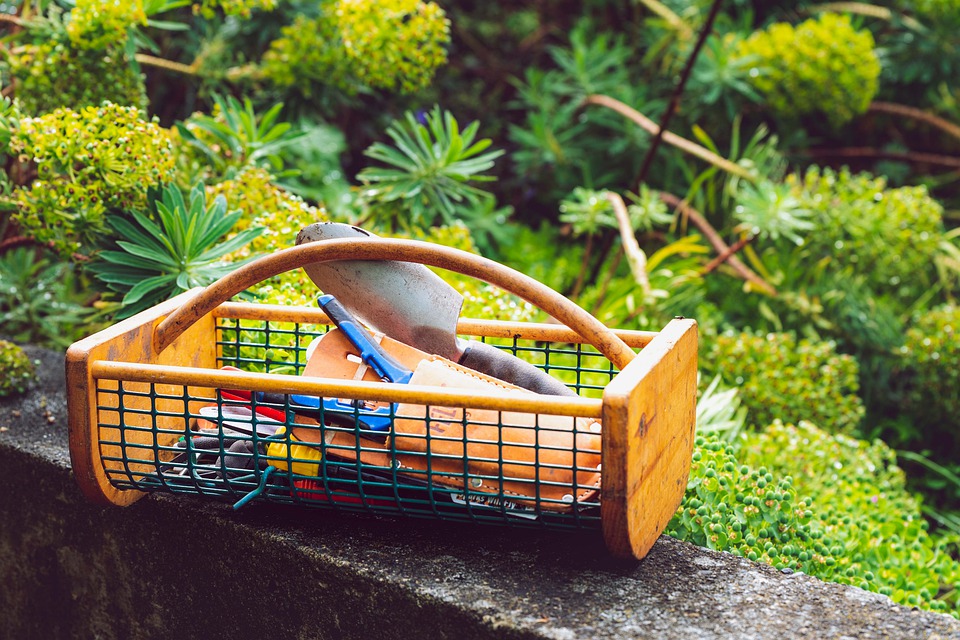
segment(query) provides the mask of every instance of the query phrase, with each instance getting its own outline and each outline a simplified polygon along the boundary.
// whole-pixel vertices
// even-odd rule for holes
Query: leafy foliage
[[[864,407],[857,393],[859,387],[857,362],[850,356],[837,354],[832,343],[799,339],[787,334],[770,334],[763,336],[738,334],[718,336],[709,342],[701,361],[701,368],[708,375],[719,375],[727,385],[737,386],[752,425],[766,425],[777,419],[793,422],[807,420],[831,432],[851,433],[864,417]]]
[[[814,522],[814,515],[809,500],[800,498],[789,477],[776,477],[765,467],[752,468],[738,464],[733,447],[715,436],[710,438],[699,436],[696,441],[687,492],[679,509],[666,529],[667,534],[709,548],[722,550],[781,568],[800,570],[816,576],[821,566],[835,565],[843,550],[832,546]]]
[[[918,501],[906,491],[904,474],[897,465],[895,453],[880,441],[870,443],[837,434],[831,435],[803,421],[796,426],[776,423],[748,440],[743,449],[747,465],[765,464],[775,475],[791,476],[798,491],[815,497],[814,509],[826,535],[840,552],[834,563],[813,574],[827,580],[854,585],[889,596],[896,602],[938,611],[958,613],[957,585],[960,581],[960,564],[949,555],[948,539],[935,540],[930,535]]]
[[[69,262],[51,260],[31,248],[19,247],[6,252],[0,258],[0,332],[6,337],[20,342],[54,346],[62,348],[89,332],[95,311],[89,305],[90,294],[80,291],[77,267]]]
[[[874,49],[874,39],[869,31],[854,29],[848,16],[824,13],[818,17],[806,20],[795,27],[788,23],[775,23],[744,40],[739,49],[739,56],[755,58],[759,72],[749,74],[753,84],[765,97],[771,109],[787,118],[810,114],[823,114],[835,125],[842,124],[864,111],[877,92],[880,64]]]
[[[71,43],[78,49],[103,50],[114,47],[123,48],[127,40],[129,30],[135,25],[146,25],[147,19],[142,0],[114,0],[105,2],[101,0],[77,0],[69,15],[66,31]]]
[[[735,33],[729,33],[723,36],[712,35],[708,38],[702,55],[698,57],[690,79],[690,92],[698,96],[697,108],[708,113],[714,110],[703,108],[716,106],[720,108],[728,120],[732,121],[737,115],[740,106],[746,101],[760,103],[762,98],[754,87],[751,78],[765,72],[756,66],[759,61],[754,55],[743,55],[739,50],[742,39]]]
[[[23,393],[36,376],[34,367],[28,356],[24,353],[23,349],[15,344],[5,340],[0,340],[0,371],[5,372],[0,381],[0,398],[15,394]]]
[[[817,258],[828,257],[838,271],[852,268],[867,277],[867,285],[877,297],[891,296],[905,309],[933,286],[936,279],[935,262],[930,260],[941,253],[943,207],[922,186],[888,188],[886,179],[865,173],[854,174],[847,169],[839,171],[811,167],[803,175],[793,174],[786,179],[802,206],[813,212],[817,230],[805,239],[806,251]]]
[[[326,210],[311,205],[275,184],[269,172],[261,168],[245,168],[233,179],[207,187],[207,197],[225,198],[227,209],[241,214],[229,233],[234,234],[253,228],[261,228],[263,232],[225,257],[229,262],[240,262],[260,254],[267,254],[295,245],[297,235],[302,227],[329,219]],[[316,287],[301,268],[280,274],[257,285],[251,292],[267,303],[306,306],[315,305]]]
[[[199,12],[206,17],[209,18],[215,14],[216,10],[221,10],[225,15],[232,16],[238,16],[242,18],[250,18],[253,11],[257,10],[264,11],[271,11],[277,6],[278,0],[203,0],[199,6]]]
[[[906,395],[907,411],[915,422],[917,440],[930,443],[936,442],[937,458],[946,461],[954,461],[960,448],[960,436],[954,426],[956,418],[960,413],[960,307],[949,305],[919,315],[906,332],[905,342],[900,352],[903,367],[909,374],[908,391]],[[911,446],[917,446],[920,442],[912,442]]]
[[[804,207],[787,184],[762,180],[756,183],[744,182],[739,188],[733,214],[738,221],[735,230],[745,234],[754,235],[764,234],[775,240],[782,237],[797,244],[803,244],[806,233],[814,229],[815,225],[810,219],[810,211]]]
[[[327,93],[325,89],[332,87],[348,95],[356,94],[361,87],[350,72],[349,66],[339,47],[336,24],[326,16],[312,18],[299,14],[291,24],[282,28],[281,36],[271,42],[269,50],[264,54],[260,63],[260,70],[263,76],[279,88],[295,91],[308,98]]]
[[[88,269],[112,290],[123,294],[123,308],[118,317],[129,316],[190,288],[207,285],[234,270],[236,266],[225,263],[220,260],[245,245],[261,233],[262,228],[249,228],[218,244],[219,240],[231,230],[242,214],[238,211],[227,213],[226,199],[217,197],[207,206],[203,184],[198,184],[191,190],[188,203],[175,185],[165,186],[148,199],[148,213],[132,211],[133,222],[119,216],[112,217],[108,223],[126,240],[116,242],[122,251],[104,251],[100,253],[100,261]]]
[[[309,201],[323,204],[332,215],[346,219],[351,212],[356,195],[346,177],[339,157],[347,150],[346,136],[337,128],[329,124],[304,121],[293,126],[304,134],[283,147],[282,155],[285,165],[294,168],[278,181],[283,187]]]
[[[352,73],[363,85],[400,93],[413,93],[429,85],[437,68],[445,64],[447,60],[445,48],[449,43],[449,23],[444,12],[436,3],[419,0],[339,0],[335,12],[341,45]]]
[[[512,106],[523,111],[523,123],[510,125],[509,138],[518,148],[510,154],[518,176],[537,185],[537,195],[552,203],[570,193],[572,185],[594,190],[611,187],[634,176],[639,160],[635,149],[646,146],[647,135],[607,110],[583,109],[582,100],[592,94],[610,95],[632,106],[646,104],[644,84],[631,75],[629,62],[633,54],[624,37],[600,30],[591,20],[581,19],[571,31],[568,44],[551,46],[547,50],[553,64],[551,68],[527,67],[521,80],[515,80],[518,95]]]
[[[697,438],[687,493],[666,531],[671,535],[709,548],[720,549],[780,568],[797,570],[826,580],[848,584],[890,596],[894,601],[931,610],[957,613],[958,599],[955,589],[960,579],[960,564],[949,556],[949,540],[935,540],[930,536],[916,500],[905,491],[904,476],[891,449],[879,442],[869,443],[838,434],[831,435],[804,421],[795,426],[777,422],[746,439],[739,452],[717,436]]]
[[[448,225],[458,218],[457,209],[461,202],[474,206],[490,195],[468,182],[489,182],[495,178],[483,173],[493,167],[494,161],[503,151],[485,151],[492,144],[488,138],[475,141],[479,123],[472,123],[462,130],[453,115],[436,106],[424,117],[425,123],[421,124],[413,112],[407,112],[402,120],[395,121],[386,129],[395,146],[376,143],[366,150],[365,155],[386,164],[391,168],[367,167],[356,176],[365,184],[364,198],[374,206],[389,211],[399,209],[396,213],[387,213],[391,217],[398,218],[406,225],[415,224],[428,226],[438,220]]]
[[[697,409],[696,428],[698,433],[706,437],[718,436],[728,443],[734,443],[742,432],[746,424],[747,408],[742,406],[739,396],[739,390],[735,387],[721,388],[722,377],[716,376],[699,395],[697,402]]]

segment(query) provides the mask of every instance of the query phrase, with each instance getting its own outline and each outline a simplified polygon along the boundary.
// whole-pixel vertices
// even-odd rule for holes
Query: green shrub
[[[874,38],[868,30],[855,30],[848,16],[824,13],[794,26],[787,23],[775,23],[753,34],[741,43],[737,53],[741,57],[754,57],[759,72],[750,76],[755,87],[764,94],[771,109],[778,114],[788,117],[822,113],[833,125],[839,125],[864,112],[878,91],[878,79],[881,67],[874,49]]]
[[[292,25],[282,28],[281,37],[273,41],[261,62],[261,73],[279,87],[294,89],[307,96],[323,93],[322,86],[333,87],[349,95],[355,94],[364,87],[400,93],[413,93],[429,85],[439,67],[447,62],[445,47],[450,43],[449,23],[443,10],[436,3],[417,0],[394,0],[375,2],[371,0],[339,1],[325,4],[322,16],[315,18],[298,16]]]
[[[133,209],[145,205],[147,187],[171,180],[174,165],[173,148],[167,132],[154,121],[144,121],[138,108],[105,103],[98,107],[86,107],[78,111],[62,108],[40,117],[22,119],[9,147],[21,160],[36,164],[37,178],[28,185],[17,189],[14,195],[19,210],[12,217],[28,235],[43,243],[50,242],[65,258],[76,252],[89,253],[106,232],[105,216],[108,211]]]
[[[418,0],[340,0],[336,4],[335,15],[342,51],[349,61],[351,73],[363,84],[370,87],[398,93],[414,93],[429,85],[437,69],[447,62],[445,47],[449,44],[449,21],[440,6],[433,2]]]
[[[846,168],[839,171],[812,166],[803,175],[791,174],[786,180],[803,206],[813,212],[817,231],[806,236],[803,250],[814,261],[829,259],[833,271],[854,270],[865,277],[869,289],[877,296],[890,296],[905,309],[931,288],[936,272],[932,257],[938,254],[944,231],[942,220],[943,208],[923,186],[888,188],[886,179],[866,173],[853,174]]]
[[[347,59],[339,49],[336,25],[326,16],[313,18],[298,14],[293,23],[282,28],[280,37],[272,41],[260,64],[261,74],[278,88],[296,91],[306,97],[323,96],[329,86],[349,95],[357,94],[361,86],[350,73]]]
[[[857,393],[859,387],[857,362],[852,356],[837,354],[833,343],[796,338],[790,334],[773,333],[762,336],[744,333],[735,335],[719,335],[702,353],[701,368],[707,378],[719,374],[727,385],[738,387],[743,404],[748,409],[748,421],[754,425],[768,424],[778,419],[793,422],[808,420],[833,432],[852,432],[864,416],[864,407]]]
[[[798,493],[813,496],[815,517],[819,522],[825,537],[836,546],[835,563],[824,564],[812,574],[827,580],[849,584],[887,595],[899,603],[958,614],[958,598],[955,590],[960,584],[960,565],[951,558],[945,541],[934,540],[928,533],[928,526],[921,513],[919,501],[905,490],[905,476],[897,465],[895,453],[879,440],[870,443],[838,434],[829,434],[807,422],[792,426],[776,422],[766,429],[749,437],[741,450],[741,459],[749,466],[765,465],[776,477],[791,476]]]
[[[421,124],[413,112],[406,112],[403,119],[396,119],[386,130],[394,145],[375,142],[363,154],[388,166],[367,166],[356,176],[364,184],[363,197],[391,228],[397,220],[405,229],[413,225],[427,227],[439,221],[448,225],[457,219],[459,211],[468,206],[476,207],[492,195],[469,182],[492,182],[496,177],[485,174],[504,151],[487,151],[491,144],[490,138],[476,139],[479,122],[473,122],[461,131],[459,124],[451,113],[434,106]]]
[[[260,166],[277,171],[283,170],[284,161],[281,155],[283,149],[302,138],[304,133],[293,130],[289,122],[277,121],[284,103],[276,103],[262,114],[257,113],[250,99],[244,99],[242,103],[231,96],[225,99],[215,95],[213,114],[195,113],[185,121],[176,125],[176,133],[180,142],[178,146],[181,156],[178,160],[181,170],[195,181],[230,178],[245,167]]]
[[[91,49],[102,50],[115,46],[122,48],[126,43],[130,29],[135,25],[146,25],[147,19],[142,0],[115,0],[111,1],[95,0],[77,0],[69,15],[69,20],[66,25],[66,31],[70,40],[77,49]]]
[[[16,82],[16,96],[24,112],[37,115],[45,114],[60,108],[80,109],[90,106],[97,106],[105,101],[146,110],[147,102],[143,75],[131,66],[122,46],[110,46],[104,49],[92,49],[76,47],[70,41],[51,40],[35,44],[24,44],[8,57],[10,72]]]
[[[930,446],[936,443],[937,459],[953,459],[960,446],[960,434],[957,427],[960,422],[960,306],[948,305],[919,315],[906,333],[905,343],[900,352],[903,368],[909,377],[908,391],[906,397],[906,412],[915,422],[923,437],[924,443]]]
[[[202,0],[198,10],[204,17],[210,18],[214,16],[217,9],[229,16],[238,16],[244,18],[249,18],[254,10],[269,11],[273,10],[277,4],[277,0]]]
[[[13,343],[0,339],[0,397],[3,397],[24,392],[36,376],[33,364],[21,348]]]
[[[840,435],[831,435],[804,421],[797,427],[776,422],[764,431],[748,436],[736,454],[733,446],[716,436],[697,438],[687,492],[665,533],[705,547],[728,552],[783,569],[797,570],[827,581],[848,584],[889,596],[898,603],[959,615],[957,588],[960,584],[960,566],[949,554],[948,541],[931,539],[917,502],[904,488],[904,477],[891,450],[878,441],[873,444]]]

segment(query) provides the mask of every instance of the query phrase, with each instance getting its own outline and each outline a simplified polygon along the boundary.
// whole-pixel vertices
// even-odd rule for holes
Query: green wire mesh
[[[437,407],[422,407],[418,416],[397,415],[397,405],[388,405],[389,429],[377,432],[371,425],[375,412],[368,403],[321,404],[308,421],[298,420],[289,396],[244,398],[218,389],[179,385],[98,380],[100,455],[111,483],[119,489],[204,496],[241,505],[255,501],[419,517],[536,527],[577,528],[599,527],[599,437],[588,446],[573,431],[585,427],[572,416],[537,416],[531,425],[518,425],[508,412],[485,411],[480,413]],[[326,326],[283,322],[219,319],[217,328],[218,364],[247,371],[298,375],[306,364],[308,344],[328,330]],[[545,370],[587,397],[598,397],[617,371],[590,346],[553,344],[511,339],[488,341]]]

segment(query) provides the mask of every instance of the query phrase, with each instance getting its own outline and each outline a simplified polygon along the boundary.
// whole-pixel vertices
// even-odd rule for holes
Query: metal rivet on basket
[[[562,497],[562,501],[566,503],[572,503],[574,500],[574,496],[570,494],[566,494]]]
[[[471,478],[470,481],[470,485],[475,488],[477,488],[481,487],[483,483],[481,478]]]

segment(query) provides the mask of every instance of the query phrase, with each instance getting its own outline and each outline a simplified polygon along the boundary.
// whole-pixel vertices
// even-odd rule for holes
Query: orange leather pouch
[[[328,455],[387,468],[425,480],[434,485],[458,489],[472,494],[483,493],[552,511],[569,511],[575,503],[593,498],[600,487],[601,423],[592,419],[522,412],[398,403],[391,432],[379,440],[362,437],[358,432],[306,424],[310,420],[297,418],[303,425],[292,430],[297,438],[319,444],[322,438]],[[531,395],[529,391],[479,373],[442,358],[429,355],[385,337],[380,346],[414,372],[410,384],[469,391],[493,392],[510,396]],[[355,349],[340,332],[334,329],[322,338],[303,374],[332,378],[378,380],[355,356]]]

